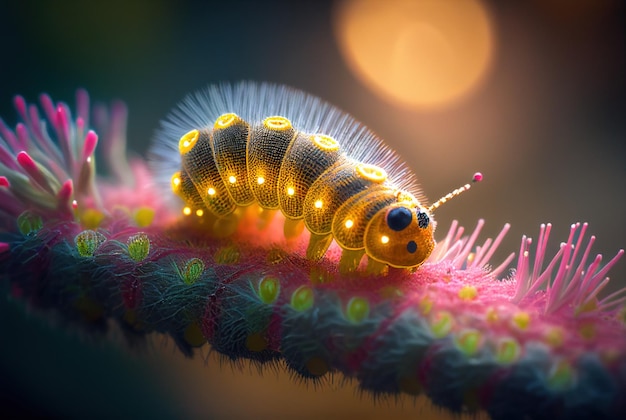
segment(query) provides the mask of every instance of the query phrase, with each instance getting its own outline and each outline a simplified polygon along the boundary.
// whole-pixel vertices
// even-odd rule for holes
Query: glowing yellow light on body
[[[192,212],[191,208],[189,207],[184,207],[183,210],[183,214],[187,216],[189,216]]]
[[[171,181],[172,190],[175,192],[177,192],[182,181],[181,182],[180,176],[180,172],[177,172],[173,174]]]
[[[202,217],[204,213],[205,212],[201,209],[199,209],[196,211],[196,215],[199,217]]]
[[[353,220],[349,219],[347,221],[346,219],[344,226],[348,229],[352,228],[354,224]]]
[[[235,184],[237,180],[236,181],[236,177],[231,175],[229,178],[229,183],[234,184]]]
[[[214,196],[216,194],[216,190],[212,187],[210,187],[209,189],[208,187],[207,194],[210,196]]]
[[[314,202],[314,204],[315,208],[320,209],[323,207],[323,202],[322,200],[318,200]]]
[[[259,176],[257,179],[258,186],[259,185],[261,185],[265,183],[265,178],[263,176]]]
[[[384,235],[382,236],[381,237],[381,242],[382,244],[386,244],[389,243],[390,239],[388,236]]]
[[[292,187],[288,187],[287,190],[287,195],[289,196],[293,196],[295,193],[295,189]]]

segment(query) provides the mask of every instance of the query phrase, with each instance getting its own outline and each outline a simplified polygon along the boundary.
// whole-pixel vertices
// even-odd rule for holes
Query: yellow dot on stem
[[[583,324],[579,326],[578,331],[581,337],[585,339],[590,340],[594,338],[596,334],[596,330],[594,324],[590,322]]]
[[[310,286],[301,286],[293,292],[291,298],[291,306],[297,311],[304,311],[309,309],[313,306],[314,302],[314,293]]]
[[[564,342],[565,338],[565,334],[564,330],[560,327],[551,327],[546,333],[544,337],[546,342],[550,345],[554,347],[560,347]]]
[[[531,319],[529,314],[526,312],[520,311],[513,315],[512,319],[513,325],[522,330],[524,330],[528,328]]]
[[[445,311],[441,311],[433,316],[430,321],[432,334],[436,338],[442,338],[446,336],[452,329],[454,325],[454,319],[451,313]]]
[[[198,217],[202,217],[204,213],[205,212],[201,209],[197,209],[199,210],[196,210],[196,214]]]
[[[345,224],[345,228],[349,229],[353,227],[354,223],[353,220],[349,219],[347,221],[346,219],[344,226]]]
[[[521,347],[514,338],[504,338],[499,341],[496,346],[496,351],[495,358],[498,363],[505,364],[511,364],[519,358],[521,354]]]
[[[428,315],[431,311],[433,307],[434,303],[434,301],[428,296],[424,296],[418,303],[418,307],[420,311],[423,315]]]
[[[323,207],[323,201],[321,200],[317,200],[316,202],[315,200],[314,206],[315,208],[320,209]]]
[[[362,322],[368,317],[370,308],[369,302],[366,298],[360,297],[352,297],[349,301],[346,307],[346,318],[351,322],[356,324]]]
[[[192,212],[191,208],[189,207],[184,207],[183,210],[183,214],[187,216],[189,216]]]
[[[381,237],[381,243],[384,244],[388,244],[390,240],[390,238],[388,236],[384,235],[382,236]]]
[[[148,207],[141,207],[135,212],[134,217],[135,223],[140,227],[144,227],[149,226],[152,222],[155,216],[155,212],[152,208]]]
[[[471,285],[465,285],[459,290],[458,295],[460,299],[468,301],[473,300],[477,297],[478,293],[476,287]]]

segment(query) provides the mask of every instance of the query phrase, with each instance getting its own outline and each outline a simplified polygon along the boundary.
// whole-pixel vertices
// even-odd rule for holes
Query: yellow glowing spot
[[[417,0],[353,0],[340,2],[336,10],[334,25],[341,53],[351,69],[362,81],[380,95],[399,103],[411,106],[433,107],[444,106],[460,99],[476,88],[484,77],[491,63],[494,47],[494,35],[488,11],[483,0],[457,0],[452,7],[447,1]]]
[[[265,183],[265,178],[263,176],[259,176],[257,179],[258,186],[259,185],[261,185]]]
[[[196,211],[196,215],[199,217],[202,217],[204,213],[205,212],[201,209],[199,209]]]
[[[322,200],[318,200],[314,202],[314,207],[318,209],[321,209],[323,206],[323,202]]]
[[[472,285],[466,285],[459,289],[458,295],[460,299],[465,300],[472,300],[476,298],[478,294],[476,287]]]
[[[135,212],[134,217],[135,223],[140,227],[146,227],[150,225],[154,219],[155,213],[154,209],[147,207],[141,207]]]
[[[94,209],[88,208],[83,211],[80,217],[83,227],[89,229],[93,229],[97,228],[105,217],[104,213]]]
[[[495,308],[491,307],[487,309],[486,314],[486,320],[491,323],[494,323],[498,321],[499,317],[497,312]]]
[[[189,207],[184,207],[183,210],[183,214],[187,216],[189,216],[192,212],[191,208]]]
[[[212,187],[210,187],[209,189],[208,187],[207,194],[210,196],[214,196],[216,194],[216,190]]]
[[[390,240],[390,238],[388,236],[384,235],[382,236],[381,237],[381,243],[384,244],[388,244]]]
[[[313,137],[313,143],[322,150],[327,151],[335,151],[339,149],[339,143],[331,137],[326,135],[318,134]]]
[[[520,311],[513,315],[512,320],[513,324],[518,328],[522,330],[523,330],[527,329],[529,325],[531,320],[530,315],[526,312]]]
[[[579,333],[581,337],[585,339],[590,340],[594,338],[596,334],[596,330],[594,325],[591,323],[586,323],[579,326]]]
[[[377,166],[363,163],[359,163],[356,167],[357,174],[363,178],[377,183],[384,182],[387,178],[387,173],[381,168]]]
[[[428,315],[431,311],[433,307],[434,303],[434,301],[428,296],[426,296],[420,300],[418,304],[418,305],[420,312],[424,315]]]
[[[292,187],[288,187],[287,190],[287,195],[289,196],[293,196],[295,193],[295,189]]]
[[[181,155],[187,153],[193,148],[197,141],[199,137],[199,130],[192,130],[182,136],[179,142],[179,151]]]
[[[226,128],[232,125],[238,120],[238,116],[236,114],[232,113],[229,113],[219,116],[214,125],[214,129]]]
[[[565,334],[564,330],[560,327],[553,327],[546,332],[545,337],[546,342],[554,347],[560,347],[564,342],[565,338]]]
[[[353,220],[349,219],[347,221],[346,219],[344,226],[345,224],[345,228],[349,229],[353,227],[354,223]]]
[[[174,173],[171,179],[171,187],[173,192],[178,194],[179,192],[180,186],[182,182],[180,176],[180,172],[175,172],[177,173]]]
[[[229,183],[234,184],[235,184],[237,180],[236,177],[231,175],[229,178]]]
[[[274,130],[278,130],[283,131],[291,128],[291,122],[286,118],[279,116],[272,116],[274,117],[269,117],[264,120],[263,123],[266,128]]]

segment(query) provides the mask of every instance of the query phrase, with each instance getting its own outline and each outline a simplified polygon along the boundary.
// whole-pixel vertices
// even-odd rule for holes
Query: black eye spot
[[[417,218],[418,226],[423,229],[428,227],[428,226],[430,222],[429,216],[424,212],[418,209],[417,214]]]
[[[387,217],[387,224],[389,228],[395,231],[400,231],[404,229],[410,225],[412,218],[412,214],[410,210],[404,207],[399,207],[393,209],[388,212]]]
[[[407,251],[412,254],[416,252],[418,247],[415,241],[409,241],[407,244]]]

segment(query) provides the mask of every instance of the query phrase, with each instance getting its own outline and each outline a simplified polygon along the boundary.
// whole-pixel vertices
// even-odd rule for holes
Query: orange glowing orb
[[[494,47],[492,27],[487,10],[479,0],[345,0],[337,5],[335,23],[336,33],[341,51],[349,66],[360,79],[379,94],[405,105],[429,107],[438,107],[457,101],[477,86],[488,69]]]

